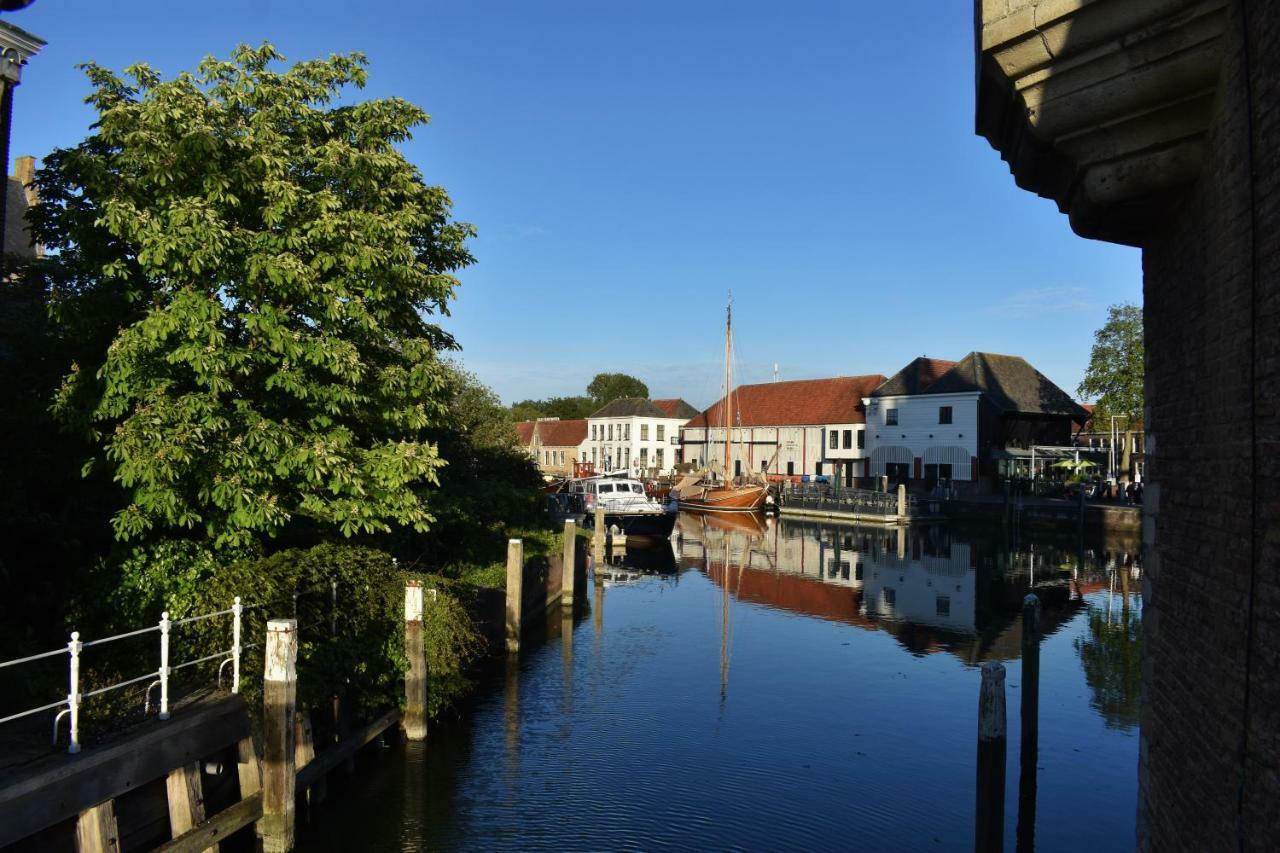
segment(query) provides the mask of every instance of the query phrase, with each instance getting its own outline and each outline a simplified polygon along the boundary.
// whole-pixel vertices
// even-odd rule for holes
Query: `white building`
[[[799,479],[802,475],[840,475],[845,484],[863,473],[866,447],[864,399],[886,379],[882,374],[742,385],[734,392],[731,438],[735,477],[748,470],[765,472],[771,479]],[[725,456],[724,399],[693,419],[681,430],[684,460],[698,467],[711,466],[721,471]]]
[[[1070,444],[1074,424],[1083,424],[1088,415],[1069,395],[1020,357],[974,351],[958,362],[919,357],[866,396],[867,450],[867,474],[873,477],[888,476],[891,481],[929,488],[941,481],[969,491],[988,488],[994,478],[1012,476],[1034,454],[1033,447],[1061,447]]]
[[[680,428],[698,412],[682,399],[649,400],[642,398],[620,398],[605,405],[588,418],[586,438],[580,451],[580,461],[591,463],[597,471],[629,470],[635,474],[672,474],[680,460]]]

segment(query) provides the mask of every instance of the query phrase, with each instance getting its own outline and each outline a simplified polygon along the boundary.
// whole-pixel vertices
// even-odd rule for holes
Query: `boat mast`
[[[732,295],[730,290],[726,316],[725,359],[725,386],[726,390],[724,420],[725,428],[725,450],[724,457],[725,463],[724,478],[727,485],[730,481],[731,459],[731,431],[732,389],[732,358],[731,329]]]

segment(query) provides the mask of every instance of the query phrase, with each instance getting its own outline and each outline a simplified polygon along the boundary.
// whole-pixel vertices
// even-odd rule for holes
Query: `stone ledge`
[[[1055,201],[1081,236],[1140,246],[1198,175],[1221,67],[1227,0],[976,0],[978,53],[977,130],[1002,154],[1019,186]]]

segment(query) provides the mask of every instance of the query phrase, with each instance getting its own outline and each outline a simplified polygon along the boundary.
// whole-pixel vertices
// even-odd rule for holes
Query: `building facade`
[[[1280,5],[1271,0],[1104,0],[1052,3],[1029,0],[976,0],[976,128],[1006,161],[1018,186],[1054,201],[1079,235],[1142,249],[1145,354],[1143,691],[1138,774],[1139,850],[1265,850],[1280,847],[1280,657],[1274,642],[1280,592],[1280,423],[1280,322],[1280,213],[1271,191],[1280,186],[1280,113],[1275,92],[1280,76]]]
[[[659,476],[673,474],[680,461],[680,428],[698,413],[694,408],[682,399],[649,400],[642,398],[622,398],[610,402],[592,414],[587,420],[586,440],[579,452],[579,461],[589,463],[598,471],[626,470],[634,475]]]
[[[517,430],[521,441],[544,475],[553,476],[571,476],[574,472],[574,463],[580,460],[587,432],[587,421],[583,419],[562,420],[552,418],[517,423]]]
[[[867,474],[927,490],[941,483],[968,492],[989,491],[996,480],[1017,476],[1020,464],[1029,467],[1037,448],[1070,447],[1075,430],[1087,420],[1087,413],[1070,396],[1021,357],[974,351],[958,362],[917,358],[866,397],[868,440]]]
[[[732,464],[729,474],[736,477],[748,472],[763,472],[768,478],[798,480],[806,476],[838,477],[846,483],[863,474],[866,447],[864,398],[886,379],[882,374],[744,385],[735,390],[729,439]],[[691,420],[681,432],[684,460],[689,466],[724,471],[726,452],[725,403],[723,399]]]

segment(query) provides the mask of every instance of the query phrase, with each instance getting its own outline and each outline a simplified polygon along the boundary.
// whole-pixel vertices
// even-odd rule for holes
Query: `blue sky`
[[[91,59],[113,68],[144,60],[167,75],[192,67],[206,54],[226,55],[237,42],[273,41],[291,60],[360,49],[372,62],[366,97],[398,95],[423,106],[434,118],[405,149],[407,156],[453,196],[457,216],[480,229],[448,326],[463,344],[462,359],[506,400],[581,392],[595,371],[629,371],[647,382],[654,396],[682,396],[701,407],[719,395],[725,294],[733,289],[738,369],[742,381],[790,378],[893,372],[917,355],[957,359],[974,349],[1023,355],[1068,391],[1075,391],[1108,304],[1142,300],[1138,250],[1078,239],[1053,204],[1016,188],[1003,161],[973,130],[972,7],[967,0],[901,0],[895,3],[618,0],[491,0],[345,3],[251,0],[104,3],[87,0],[38,0],[31,8],[4,17],[50,42],[28,67],[17,93],[11,154],[40,154],[81,140],[93,116],[82,102],[88,86],[74,64]]]

